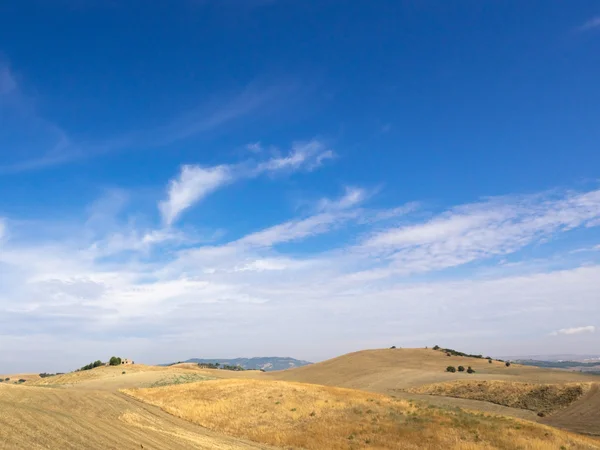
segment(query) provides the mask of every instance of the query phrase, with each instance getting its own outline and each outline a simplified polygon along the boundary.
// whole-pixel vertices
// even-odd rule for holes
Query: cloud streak
[[[589,31],[597,29],[600,29],[600,15],[599,17],[595,17],[589,20],[579,27],[580,32],[581,31]]]
[[[174,179],[170,181],[167,193],[167,199],[159,203],[159,207],[164,223],[169,226],[187,209],[224,185],[240,179],[257,177],[263,174],[274,174],[280,172],[288,173],[304,169],[313,170],[320,166],[324,160],[328,159],[334,153],[325,147],[321,142],[314,140],[305,143],[294,143],[288,156],[280,157],[275,157],[260,163],[245,162],[233,165],[222,165],[211,167],[203,167],[195,165],[183,165],[180,174]]]
[[[201,200],[207,195],[232,180],[232,176],[231,169],[227,166],[220,166],[205,168],[198,166],[185,165],[181,168],[181,172],[178,177],[169,183],[168,194],[168,199],[160,203],[159,207],[164,221],[169,227],[179,215],[193,204]]]
[[[587,333],[595,333],[597,327],[593,326],[582,326],[584,327],[579,327],[559,329],[551,334],[555,336],[560,335],[575,335]]]
[[[412,205],[391,205],[386,210],[368,208],[374,191],[352,185],[337,198],[316,200],[311,215],[290,218],[230,240],[219,237],[208,242],[194,237],[189,228],[177,228],[177,213],[169,228],[144,228],[122,215],[122,209],[136,205],[115,194],[88,209],[88,218],[73,233],[34,239],[18,230],[20,223],[11,221],[11,237],[2,241],[0,252],[0,327],[0,344],[21,348],[15,362],[40,361],[39,350],[51,336],[78,341],[70,360],[75,368],[93,347],[109,353],[117,338],[124,352],[136,359],[152,363],[193,356],[199,345],[211,345],[215,353],[292,353],[315,360],[355,349],[396,344],[422,346],[440,342],[469,351],[538,353],[552,346],[555,351],[569,351],[569,341],[550,338],[548,329],[559,335],[578,335],[579,351],[593,351],[595,326],[563,328],[565,323],[589,323],[587,318],[599,316],[600,262],[592,251],[583,267],[572,257],[567,244],[559,254],[560,268],[544,265],[519,252],[528,245],[551,248],[552,238],[581,233],[573,245],[578,248],[585,233],[596,232],[600,216],[598,191],[541,193],[536,195],[495,198],[429,213]],[[222,172],[204,169],[173,178],[180,183],[168,185],[179,208],[197,203],[213,189],[222,188]],[[516,270],[493,256],[509,256],[520,263]],[[255,174],[260,161],[233,167]],[[307,171],[318,153],[293,168]],[[262,173],[289,171],[287,164]],[[187,176],[203,178],[204,183],[188,183]],[[18,339],[39,343],[38,348],[20,343]],[[311,335],[306,335],[306,323],[311,323]],[[35,230],[47,228],[41,222]],[[183,354],[174,356],[173,347]],[[328,237],[308,242],[317,236]]]
[[[532,244],[551,239],[554,235],[580,227],[593,227],[600,216],[600,190],[581,193],[567,193],[561,196],[546,194],[518,197],[507,197],[458,207],[443,213],[424,223],[387,229],[373,234],[357,249],[371,255],[376,254],[390,262],[389,267],[392,272],[404,273],[437,270],[465,264],[469,262],[514,253]]]
[[[43,127],[45,131],[38,141],[29,146],[26,154],[20,155],[16,148],[12,153],[22,157],[17,160],[0,166],[0,174],[11,174],[45,169],[116,152],[134,149],[150,149],[168,146],[180,141],[217,129],[263,109],[270,109],[291,96],[298,87],[292,82],[283,82],[266,85],[256,82],[251,83],[234,95],[225,95],[216,102],[199,106],[194,110],[181,115],[164,124],[153,129],[135,130],[110,138],[99,140],[83,141],[75,139],[57,124],[46,118],[42,117],[31,107],[33,103],[20,89],[13,74],[8,66],[0,64],[0,105],[10,108],[20,110],[22,114],[20,126],[30,129]],[[2,101],[2,97],[11,99],[11,101]]]

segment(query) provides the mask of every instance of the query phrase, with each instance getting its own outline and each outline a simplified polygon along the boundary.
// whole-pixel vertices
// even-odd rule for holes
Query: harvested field
[[[0,385],[0,449],[122,449],[127,448],[138,449],[142,446],[146,449],[219,449],[224,450],[265,448],[263,446],[216,434],[167,414],[157,409],[115,393],[5,385]]]
[[[437,408],[366,392],[332,387],[275,381],[243,380],[217,380],[161,388],[125,390],[126,394],[154,405],[172,414],[216,431],[243,438],[287,448],[326,449],[370,448],[385,449],[496,449],[514,448],[533,449],[559,448],[563,446],[570,449],[589,449],[600,448],[597,441],[526,421],[466,412],[456,409]]]

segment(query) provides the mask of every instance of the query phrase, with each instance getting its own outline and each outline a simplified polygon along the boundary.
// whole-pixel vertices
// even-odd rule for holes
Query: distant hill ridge
[[[221,365],[239,366],[248,370],[257,370],[272,371],[289,369],[308,365],[313,363],[308,361],[295,359],[288,357],[254,357],[252,358],[214,359],[207,359],[193,358],[180,362],[187,363],[215,364],[218,363]],[[165,366],[176,364],[175,362],[170,364],[161,364]]]

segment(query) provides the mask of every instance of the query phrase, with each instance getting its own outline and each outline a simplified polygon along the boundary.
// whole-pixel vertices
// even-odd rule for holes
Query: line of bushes
[[[448,372],[455,373],[457,370],[454,366],[449,366],[446,368],[446,372]],[[475,373],[475,370],[470,366],[467,367],[466,372],[470,374]],[[465,370],[464,366],[458,366],[458,370],[460,372],[464,372]]]
[[[433,347],[433,350],[438,350],[444,352],[449,356],[456,356],[469,357],[474,358],[483,359],[483,355],[478,354],[480,355],[469,354],[452,349],[446,348],[441,348],[441,347],[437,345]],[[490,359],[489,357],[486,358]]]
[[[55,376],[65,374],[63,373],[41,373],[38,375],[42,378],[45,378]]]
[[[231,365],[221,365],[221,364],[217,362],[218,363],[198,363],[199,368],[216,369],[226,370],[237,371],[244,371],[248,369],[246,369],[240,366],[236,365],[237,366]]]
[[[93,362],[82,367],[81,368],[76,370],[77,371],[81,371],[90,370],[100,366],[106,365],[106,363],[105,363],[100,360],[97,360]],[[120,357],[112,356],[109,360],[108,365],[113,366],[117,366],[122,364],[123,362],[121,358]]]

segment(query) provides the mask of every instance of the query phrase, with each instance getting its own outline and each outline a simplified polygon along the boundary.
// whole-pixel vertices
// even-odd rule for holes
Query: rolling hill
[[[265,378],[335,386],[369,391],[391,395],[399,398],[425,401],[430,404],[442,407],[458,407],[548,423],[570,430],[600,436],[600,393],[597,387],[599,380],[598,376],[556,369],[550,369],[512,364],[508,368],[503,362],[484,359],[458,356],[447,356],[444,352],[431,349],[376,349],[356,352],[296,369],[264,374]],[[415,393],[419,387],[462,380],[473,382],[499,381],[507,384],[526,383],[557,385],[569,383],[587,383],[595,386],[585,396],[554,415],[542,418],[538,417],[534,411],[496,404],[489,401],[475,400],[471,397],[458,398]],[[457,372],[445,372],[446,366],[472,366],[476,373]]]
[[[436,408],[379,394],[356,390],[282,381],[233,379],[211,381],[153,389],[136,389],[123,391],[126,395],[158,407],[176,416],[206,428],[240,438],[293,450],[400,449],[507,449],[512,448],[535,449],[558,448],[581,449],[599,449],[600,444],[595,440],[528,421],[468,412],[453,408]]]
[[[415,349],[381,349],[360,351],[344,355],[325,361],[294,369],[278,372],[272,372],[265,375],[275,379],[338,386],[391,394],[421,385],[462,379],[477,380],[499,380],[544,383],[579,382],[598,382],[599,378],[592,375],[513,364],[507,368],[504,362],[493,360],[490,364],[487,359],[458,356],[448,356],[442,351],[419,348]],[[463,372],[450,373],[445,371],[447,366],[462,366],[466,367],[471,366],[475,371],[474,375]]]
[[[571,432],[600,436],[600,393],[596,377],[562,370],[524,366],[461,356],[448,356],[443,352],[430,349],[385,349],[355,352],[312,365],[271,372],[222,370],[201,368],[195,363],[183,363],[167,366],[130,365],[125,368],[108,366],[44,378],[32,376],[22,384],[0,383],[0,419],[5,426],[0,428],[0,448],[83,448],[125,448],[204,448],[208,449],[269,448],[273,445],[289,448],[397,448],[396,441],[401,438],[408,448],[554,448],[587,449],[600,448],[600,442]],[[475,374],[445,372],[447,365],[473,367]],[[544,383],[551,385],[543,404],[530,402],[545,393]],[[580,395],[571,389],[585,385]],[[540,410],[546,413],[543,418],[536,415]]]

